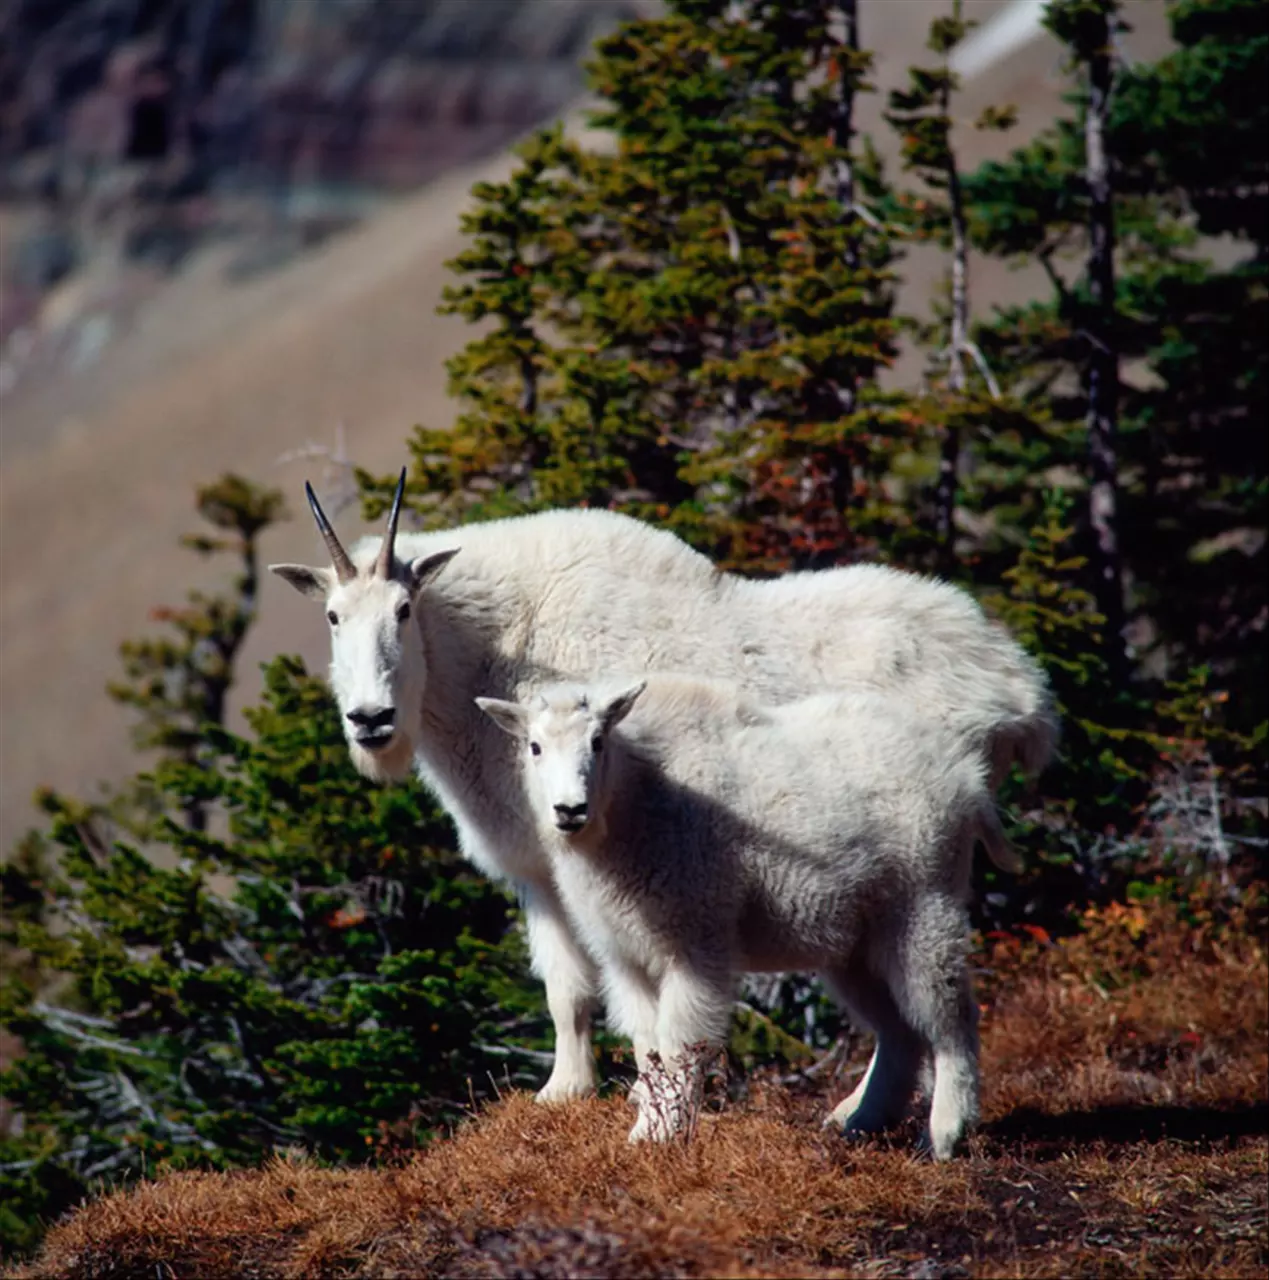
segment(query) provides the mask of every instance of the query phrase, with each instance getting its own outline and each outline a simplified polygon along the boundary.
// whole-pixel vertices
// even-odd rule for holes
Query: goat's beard
[[[412,772],[413,754],[412,745],[406,735],[399,733],[387,750],[370,751],[352,741],[348,741],[350,757],[356,770],[372,782],[380,783],[399,782],[408,778]]]

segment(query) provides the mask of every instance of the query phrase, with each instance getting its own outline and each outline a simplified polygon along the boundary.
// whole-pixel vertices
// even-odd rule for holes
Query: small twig
[[[973,341],[966,339],[961,348],[969,354],[982,374],[988,387],[989,393],[993,399],[999,399],[1001,394],[999,386],[980,348]]]
[[[1065,283],[1055,269],[1051,260],[1057,246],[1047,245],[1038,251],[1037,256],[1051,283],[1063,304],[1068,304],[1072,298]]]
[[[875,230],[884,230],[889,228],[889,224],[884,223],[861,202],[854,201],[849,211]]]
[[[729,255],[734,263],[740,263],[742,250],[741,243],[736,228],[728,210],[725,205],[721,207],[722,222],[728,239]]]
[[[675,1064],[667,1066],[656,1051],[650,1053],[647,1067],[639,1076],[629,1094],[639,1110],[639,1119],[632,1134],[660,1141],[679,1139],[686,1146],[695,1135],[703,1107],[706,1078],[723,1051],[699,1041],[685,1049]]]
[[[345,421],[341,419],[336,423],[334,448],[309,441],[294,449],[283,452],[273,461],[276,467],[296,461],[320,458],[324,460],[320,486],[329,492],[323,495],[328,514],[336,516],[356,500],[357,488],[353,479],[354,465],[347,452]],[[331,485],[332,478],[338,483]]]
[[[807,1067],[796,1069],[778,1078],[779,1083],[784,1086],[804,1081],[815,1079],[840,1067],[847,1056],[849,1043],[845,1036],[839,1036],[829,1048],[817,1060]]]
[[[699,451],[704,447],[702,444],[695,442],[671,432],[662,432],[662,437],[669,443],[674,445],[679,448],[690,451]]]
[[[96,865],[100,867],[111,857],[111,851],[109,841],[99,833],[91,822],[80,822],[75,824],[75,829],[90,856]]]

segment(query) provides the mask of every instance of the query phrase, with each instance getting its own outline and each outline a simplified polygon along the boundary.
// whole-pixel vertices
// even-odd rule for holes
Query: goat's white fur
[[[515,883],[524,907],[534,968],[544,981],[556,1035],[556,1061],[540,1098],[554,1101],[590,1091],[595,1084],[589,1025],[597,975],[562,910],[539,835],[513,778],[513,746],[472,703],[478,694],[515,699],[531,686],[559,679],[589,679],[608,671],[686,670],[738,681],[758,697],[776,704],[834,688],[895,689],[975,741],[989,760],[994,784],[1016,760],[1031,772],[1044,767],[1055,745],[1056,723],[1043,676],[1033,660],[962,591],[937,581],[878,566],[840,568],[756,582],[725,574],[675,536],[627,517],[602,510],[562,510],[443,531],[397,535],[391,574],[385,579],[370,572],[382,539],[364,539],[351,551],[358,575],[341,583],[332,569],[283,564],[270,567],[333,615],[331,681],[355,765],[372,780],[402,778],[413,767],[455,821],[463,853],[490,876]],[[346,713],[367,706],[396,709],[393,735],[369,751],[359,741]]]
[[[828,694],[768,709],[727,683],[655,674],[633,687],[550,685],[522,704],[479,698],[476,703],[521,744],[517,773],[544,837],[565,911],[599,967],[611,1021],[634,1041],[641,1072],[653,1051],[682,1073],[683,1096],[694,1094],[695,1045],[725,1041],[739,972],[815,969],[878,1041],[876,1070],[831,1116],[850,1130],[871,1130],[897,1119],[907,1107],[925,1051],[932,1054],[935,1075],[929,1141],[936,1158],[945,1159],[978,1113],[976,1011],[965,963],[969,926],[966,910],[972,848],[981,835],[992,849],[1003,841],[980,750],[889,694]],[[670,1137],[674,1122],[644,1106],[630,1139]]]

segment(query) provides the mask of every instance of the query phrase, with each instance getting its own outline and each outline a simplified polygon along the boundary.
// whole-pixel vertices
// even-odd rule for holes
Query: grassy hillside
[[[1120,905],[1087,917],[1083,933],[1065,940],[996,938],[982,961],[985,1123],[964,1157],[938,1168],[915,1155],[916,1120],[892,1137],[854,1146],[821,1131],[817,1121],[864,1063],[856,1054],[835,1082],[753,1081],[746,1097],[705,1116],[692,1146],[628,1147],[629,1108],[617,1097],[546,1110],[521,1093],[507,1096],[421,1156],[379,1168],[333,1172],[293,1154],[251,1173],[170,1175],[87,1204],[52,1231],[38,1260],[12,1277],[144,1277],[704,1275],[1037,1276],[1175,1274],[1241,1277],[1264,1273],[1269,1261],[1266,1215],[1269,1198],[1269,994],[1264,927],[1240,911],[1219,928],[1206,909]]]

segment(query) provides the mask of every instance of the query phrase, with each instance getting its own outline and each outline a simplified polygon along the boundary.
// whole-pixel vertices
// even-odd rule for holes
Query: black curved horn
[[[307,499],[331,557],[339,583],[345,583],[355,578],[357,572],[355,567],[321,508],[311,484],[306,481],[305,488]]]
[[[386,579],[390,576],[393,562],[395,538],[397,531],[401,503],[406,483],[406,468],[402,467],[389,515],[386,531],[375,566],[375,570],[378,576]]]

